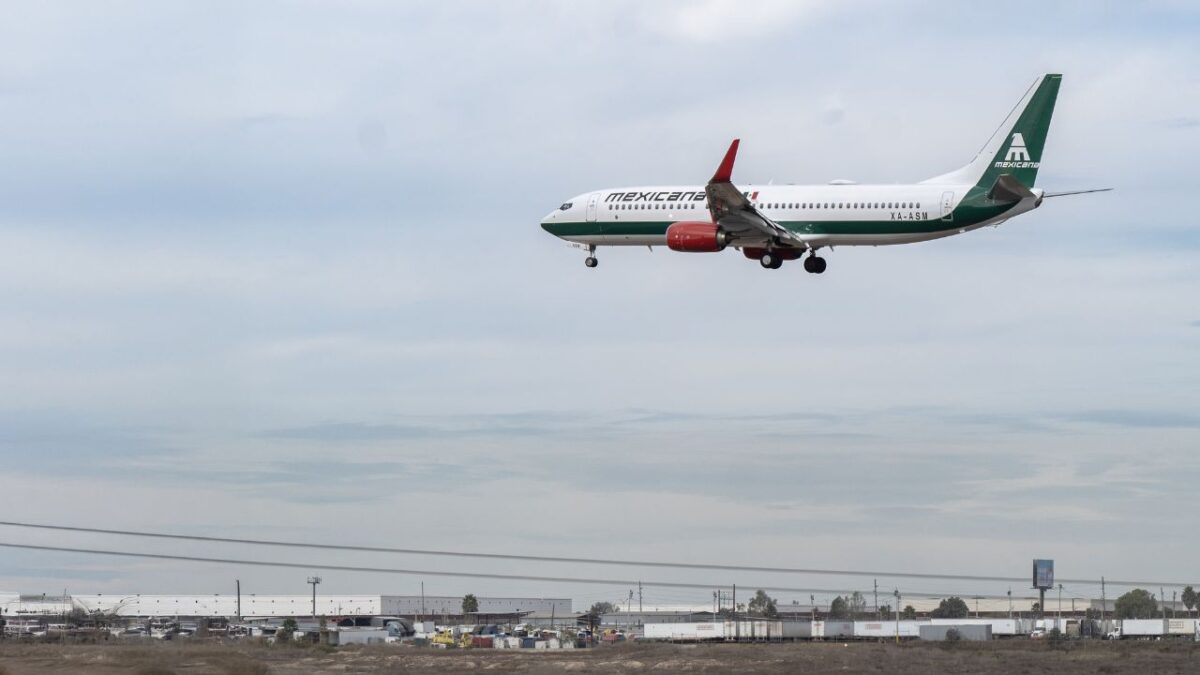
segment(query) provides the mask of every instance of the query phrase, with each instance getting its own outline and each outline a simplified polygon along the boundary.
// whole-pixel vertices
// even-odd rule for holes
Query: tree
[[[1157,611],[1157,603],[1153,595],[1147,591],[1139,588],[1135,588],[1121,596],[1115,601],[1115,615],[1120,619],[1153,618]]]
[[[839,595],[830,603],[829,614],[830,618],[837,619],[846,619],[849,615],[849,610],[847,601]]]
[[[934,618],[966,618],[969,614],[969,609],[966,603],[960,598],[956,596],[952,596],[941,601],[938,607],[931,612],[930,616]]]
[[[901,613],[901,618],[907,620],[914,620],[918,617],[916,611],[913,606],[907,604]]]
[[[600,623],[600,619],[601,615],[611,613],[617,609],[612,603],[606,602],[595,602],[583,617],[589,627],[594,630],[596,626]]]
[[[1198,603],[1199,598],[1191,585],[1188,585],[1183,589],[1181,598],[1184,605],[1190,613]]]
[[[464,615],[478,612],[479,608],[478,600],[474,594],[466,594],[462,600],[462,612]]]
[[[614,612],[616,608],[611,602],[596,602],[591,607],[588,613],[598,615],[610,613]]]
[[[851,616],[855,618],[858,618],[865,613],[867,604],[863,596],[859,591],[854,591],[848,600],[848,610]]]
[[[290,618],[285,619],[281,626],[275,633],[276,644],[290,640],[298,628],[298,625],[294,618],[288,617]]]
[[[748,603],[747,607],[749,614],[770,618],[774,618],[778,616],[776,601],[772,598],[763,590],[759,589]]]
[[[889,604],[884,604],[879,606],[878,611],[879,617],[884,618],[892,618],[892,610]]]

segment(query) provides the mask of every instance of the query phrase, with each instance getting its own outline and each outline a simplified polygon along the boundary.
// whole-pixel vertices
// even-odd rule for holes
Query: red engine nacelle
[[[671,224],[667,229],[666,234],[667,245],[671,250],[683,252],[718,252],[724,249],[728,243],[728,236],[715,223],[698,221],[685,221]]]

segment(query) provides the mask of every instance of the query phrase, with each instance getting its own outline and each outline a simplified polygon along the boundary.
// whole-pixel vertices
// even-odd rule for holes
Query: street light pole
[[[316,586],[323,581],[320,576],[311,576],[307,578],[307,583],[312,584],[312,617],[314,621],[317,619],[316,596]]]

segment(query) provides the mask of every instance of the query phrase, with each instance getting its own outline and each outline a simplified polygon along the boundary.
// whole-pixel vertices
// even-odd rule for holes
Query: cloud
[[[1167,411],[1127,410],[1111,410],[1091,410],[1068,414],[1061,416],[1065,420],[1097,424],[1153,429],[1160,428],[1185,428],[1196,429],[1200,428],[1200,415]]]
[[[714,43],[766,35],[782,31],[802,21],[812,21],[822,14],[844,5],[823,0],[755,0],[751,2],[727,0],[692,0],[684,2],[657,3],[643,6],[640,14],[643,28],[680,39],[704,43]]]
[[[1160,123],[1165,127],[1173,129],[1190,129],[1200,127],[1200,118],[1196,117],[1177,117],[1164,120]]]

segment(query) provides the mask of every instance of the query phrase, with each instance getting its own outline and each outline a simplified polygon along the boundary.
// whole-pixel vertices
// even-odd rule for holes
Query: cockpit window
[[[565,211],[571,209],[573,205],[571,202],[567,202],[562,204],[559,208],[561,210]]]

